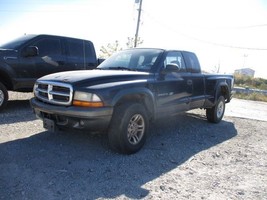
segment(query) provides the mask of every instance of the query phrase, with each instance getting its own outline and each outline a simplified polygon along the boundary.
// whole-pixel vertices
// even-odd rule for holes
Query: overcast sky
[[[253,68],[256,72],[256,76],[260,77],[267,78],[267,0],[166,0],[162,1],[156,0],[143,0],[143,4],[139,36],[145,41],[140,47],[153,47],[194,51],[198,56],[200,60],[202,68],[207,71],[213,71],[219,69],[221,73],[233,73],[235,69],[244,68]],[[68,36],[91,40],[95,45],[98,53],[101,46],[118,40],[124,47],[128,37],[134,37],[136,28],[138,3],[137,5],[134,0],[77,0],[73,1],[63,0],[48,0],[44,1],[32,0],[0,0],[0,44],[24,34],[50,34]]]

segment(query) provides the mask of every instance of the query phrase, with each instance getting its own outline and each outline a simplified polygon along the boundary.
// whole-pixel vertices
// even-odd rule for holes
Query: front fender
[[[121,104],[125,102],[134,101],[141,101],[152,115],[154,115],[155,107],[156,103],[155,102],[155,98],[153,92],[147,88],[139,87],[135,88],[129,88],[121,90],[115,95],[111,103],[113,107],[114,107],[119,104]]]
[[[1,82],[2,82],[6,85],[8,89],[13,89],[14,81],[13,83],[15,76],[16,78],[16,75],[14,71],[11,67],[1,60],[0,61],[0,76]]]

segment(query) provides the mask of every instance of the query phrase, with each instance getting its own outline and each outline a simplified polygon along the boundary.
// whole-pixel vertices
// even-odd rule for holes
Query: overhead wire
[[[226,44],[221,43],[217,42],[214,42],[202,39],[188,34],[186,34],[183,32],[167,25],[158,20],[150,14],[147,11],[143,10],[144,15],[145,15],[158,24],[165,27],[169,30],[173,32],[181,35],[192,40],[193,40],[208,44],[222,47],[238,49],[248,50],[267,51],[267,48],[248,47],[242,46],[238,46]],[[250,28],[267,27],[267,24],[256,24],[258,25],[241,26],[231,27],[231,29],[235,28],[236,29],[246,29]],[[224,28],[226,28],[225,26]],[[229,26],[228,28],[230,28]]]

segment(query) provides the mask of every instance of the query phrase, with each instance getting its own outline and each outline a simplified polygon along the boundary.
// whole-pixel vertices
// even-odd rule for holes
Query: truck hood
[[[81,70],[75,71],[61,72],[48,75],[37,80],[40,81],[50,81],[68,83],[72,84],[73,86],[86,87],[108,83],[121,82],[125,81],[144,80],[148,80],[151,75],[150,73],[144,72],[130,71],[108,70],[101,70],[95,69],[97,70]]]
[[[10,49],[2,49],[0,46],[0,55],[16,55],[16,50]]]
[[[0,60],[3,60],[1,61],[5,60],[5,62],[10,59],[17,59],[17,52],[16,50],[8,49],[1,49],[0,47]]]

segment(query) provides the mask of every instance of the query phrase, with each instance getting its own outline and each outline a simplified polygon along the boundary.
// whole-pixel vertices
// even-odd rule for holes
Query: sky
[[[139,35],[144,42],[138,47],[151,47],[192,51],[196,53],[200,61],[202,69],[209,72],[232,73],[237,69],[244,68],[250,68],[256,71],[255,76],[267,79],[267,0],[166,0],[162,1],[156,0],[143,0],[140,25],[139,30]],[[94,44],[97,52],[99,55],[101,46],[105,46],[109,43],[114,43],[117,39],[124,48],[128,37],[134,37],[137,23],[138,5],[135,0],[42,0],[0,0],[0,44],[25,34],[49,34],[66,36],[86,39],[91,40]]]

